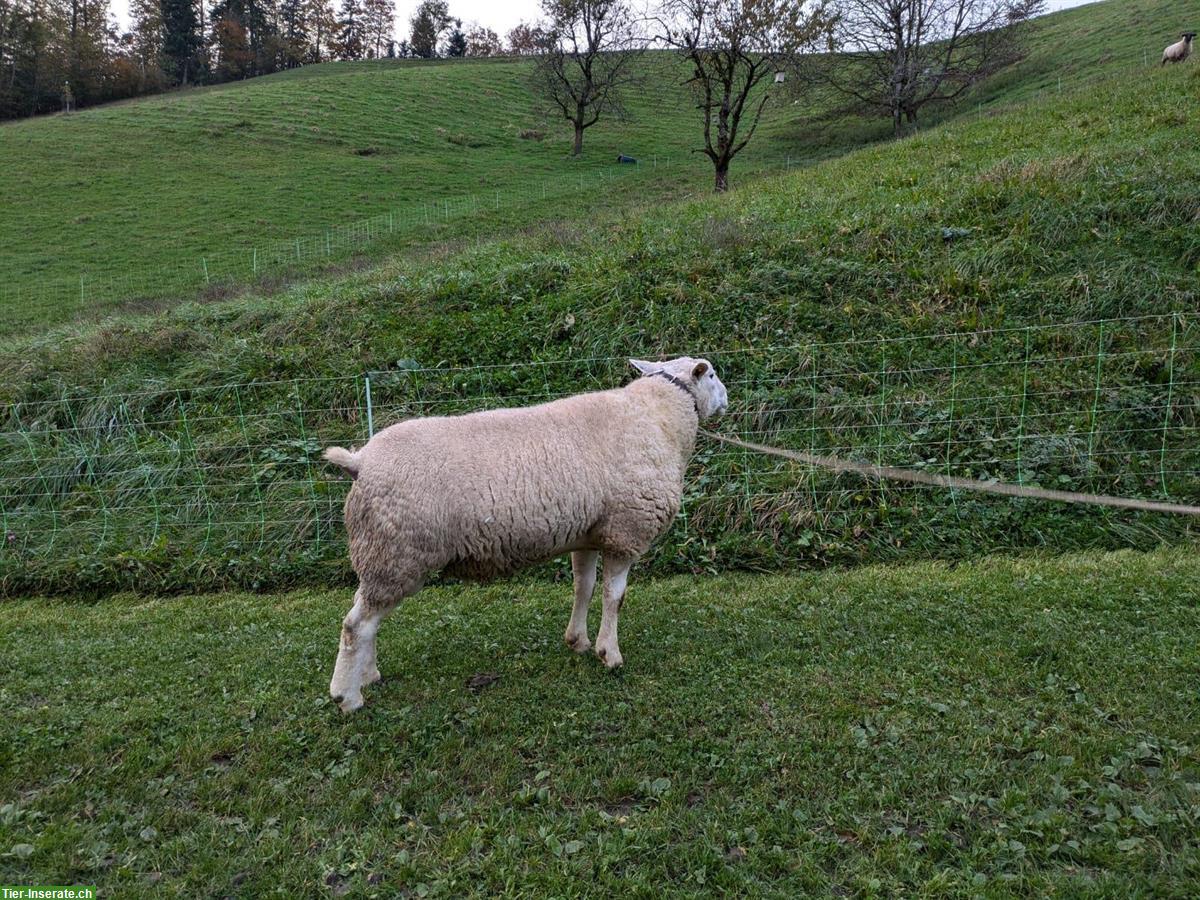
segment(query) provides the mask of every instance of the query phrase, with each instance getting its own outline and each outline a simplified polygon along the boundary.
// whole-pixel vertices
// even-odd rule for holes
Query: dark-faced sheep
[[[596,582],[598,558],[603,554],[603,610],[594,651],[610,669],[623,665],[616,628],[631,566],[670,525],[680,507],[684,473],[693,451],[699,422],[726,409],[727,391],[707,360],[685,357],[661,363],[630,360],[643,376],[622,388],[577,395],[533,407],[486,411],[461,416],[414,419],[384,428],[357,452],[330,447],[324,455],[355,479],[344,507],[350,554],[360,585],[344,622],[329,693],[346,713],[362,706],[362,687],[380,679],[374,642],[381,621],[403,598],[418,592],[430,575],[439,572],[477,580],[492,578],[570,552],[574,577],[574,607],[563,639],[576,653],[588,651],[587,612]]]
[[[1169,63],[1182,63],[1191,55],[1196,32],[1184,32],[1180,40],[1166,47],[1163,53],[1161,65],[1165,66]]]

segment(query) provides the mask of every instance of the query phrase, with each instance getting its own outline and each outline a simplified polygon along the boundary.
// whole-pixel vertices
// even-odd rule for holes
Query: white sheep
[[[1183,63],[1191,54],[1196,32],[1186,32],[1181,35],[1181,39],[1165,48],[1160,65],[1165,66],[1169,63]]]
[[[403,598],[417,592],[433,572],[484,581],[570,551],[574,578],[574,605],[563,640],[578,653],[588,651],[587,618],[600,553],[604,555],[602,616],[595,651],[610,669],[623,665],[616,626],[631,566],[670,525],[680,506],[684,473],[692,453],[699,422],[726,409],[727,391],[707,360],[685,357],[661,363],[629,360],[642,376],[622,388],[573,396],[537,406],[404,421],[380,431],[361,449],[328,448],[324,456],[355,479],[344,506],[351,561],[360,581],[352,608],[344,620],[330,694],[346,713],[362,706],[361,688],[380,679],[374,643],[380,622]]]

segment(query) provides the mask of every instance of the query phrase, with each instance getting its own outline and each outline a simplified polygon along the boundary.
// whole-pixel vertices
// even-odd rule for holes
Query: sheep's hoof
[[[619,651],[614,650],[610,653],[609,648],[597,648],[596,654],[605,664],[609,670],[616,670],[622,667],[623,663],[623,659]]]
[[[379,670],[376,669],[364,676],[364,684],[369,685],[377,683],[382,680],[382,676]]]
[[[577,653],[586,653],[591,647],[590,641],[586,635],[581,635],[569,636],[564,637],[565,644]]]

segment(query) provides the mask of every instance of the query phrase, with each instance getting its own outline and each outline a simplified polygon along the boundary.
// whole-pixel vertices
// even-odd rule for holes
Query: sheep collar
[[[659,370],[646,377],[663,377],[687,394],[691,399],[698,417],[700,417],[700,411],[698,399],[695,393],[687,383],[675,376],[663,370]]]

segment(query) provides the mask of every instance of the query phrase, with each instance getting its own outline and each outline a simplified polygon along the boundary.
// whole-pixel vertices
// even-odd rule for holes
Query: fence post
[[[1166,479],[1165,458],[1167,450],[1168,432],[1170,424],[1175,374],[1175,362],[1177,345],[1178,313],[1172,315],[1172,327],[1170,351],[1168,361],[1168,390],[1164,413],[1160,451],[1160,483],[1164,496],[1169,496]]]
[[[373,420],[373,413],[371,385],[369,374],[364,374],[364,386],[366,406],[368,433],[369,438],[373,437],[374,433]]]
[[[257,274],[258,267],[257,266],[257,248],[255,247],[252,251],[252,268],[253,274]]]
[[[1102,384],[1102,368],[1104,357],[1104,339],[1105,331],[1103,320],[1098,327],[1098,340],[1093,401],[1091,410],[1088,443],[1088,463],[1089,475],[1094,479],[1093,462],[1096,434],[1098,422],[1098,413]]]
[[[1019,417],[1017,443],[1017,481],[1019,485],[1024,483],[1023,457],[1022,456],[1029,383],[1030,341],[1031,329],[1027,326],[1025,330],[1025,347],[1023,371],[1021,404]]]
[[[206,258],[202,258],[202,263],[204,274],[206,284],[210,283],[209,271],[208,270]]]
[[[80,297],[81,305],[85,303],[84,275],[80,275]]]
[[[308,486],[311,504],[313,512],[314,538],[315,549],[319,550],[321,545],[321,512],[315,489],[315,478],[310,456],[306,451],[305,458],[308,480]],[[298,388],[295,397],[296,410],[300,429],[300,436],[304,446],[308,446],[307,433],[304,423],[304,411]]]

